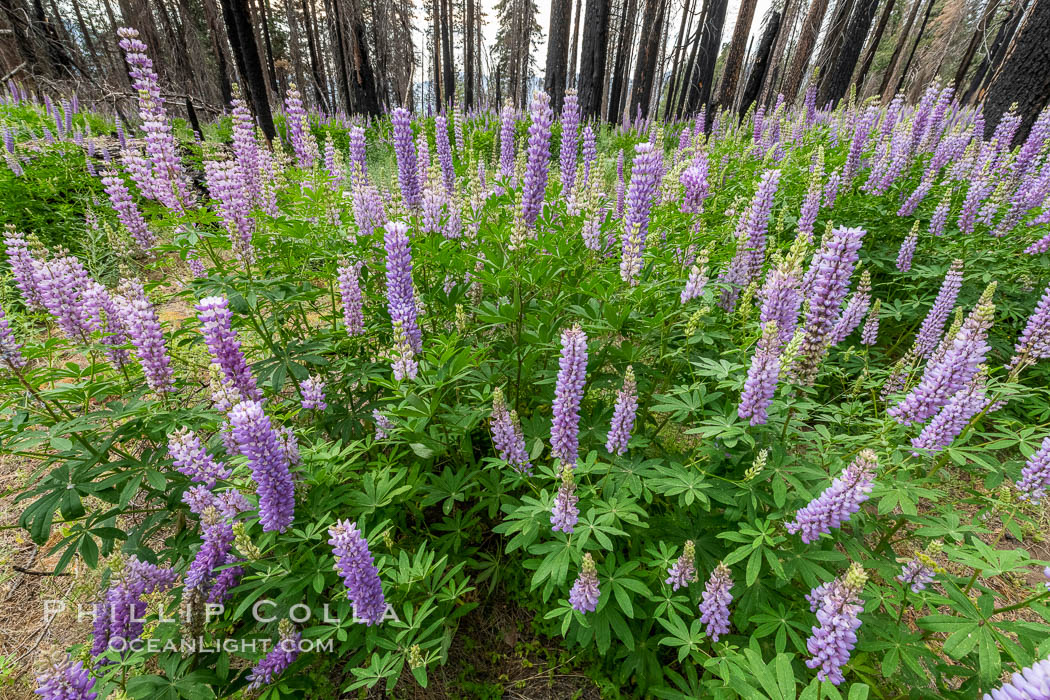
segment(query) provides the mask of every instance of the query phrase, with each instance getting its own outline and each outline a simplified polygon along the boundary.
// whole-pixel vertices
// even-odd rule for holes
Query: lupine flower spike
[[[717,642],[721,636],[726,634],[730,631],[729,618],[729,605],[733,598],[731,591],[733,584],[730,569],[723,563],[719,563],[712,573],[706,585],[699,608],[701,614],[699,619],[706,627],[706,632],[713,642]]]
[[[562,349],[555,393],[551,433],[552,455],[561,460],[562,464],[575,467],[578,455],[579,412],[586,380],[587,354],[587,335],[577,324],[561,334]]]
[[[561,531],[567,533],[572,533],[578,520],[579,512],[577,505],[578,499],[572,468],[567,465],[562,468],[561,477],[561,483],[555,497],[551,515],[552,531]]]
[[[819,625],[812,628],[812,634],[807,641],[807,648],[813,657],[805,662],[810,669],[818,669],[818,679],[838,685],[845,681],[841,669],[849,660],[851,652],[857,641],[856,632],[861,624],[858,616],[863,609],[860,596],[868,577],[858,563],[854,563],[846,574],[841,577],[817,587],[806,597],[812,612],[816,613]]]
[[[823,534],[827,534],[849,520],[852,514],[858,512],[862,503],[869,499],[869,494],[873,487],[877,461],[875,453],[870,448],[861,451],[855,459],[831,484],[824,492],[797,513],[795,520],[786,526],[789,533],[801,533],[801,540],[807,544],[816,541]]]
[[[695,564],[695,545],[691,539],[685,543],[682,554],[668,570],[668,577],[665,581],[666,584],[671,585],[673,591],[677,591],[679,588],[686,587],[691,583],[698,581],[698,576]]]
[[[600,597],[599,583],[597,575],[597,570],[592,556],[589,552],[584,555],[580,573],[569,594],[569,601],[572,607],[579,612],[584,614],[595,611]]]
[[[374,625],[381,621],[386,611],[386,604],[382,589],[382,584],[367,542],[355,523],[345,520],[339,521],[328,530],[330,538],[328,542],[333,548],[335,559],[335,568],[342,578],[347,590],[347,596],[353,605],[355,619],[363,622],[367,625]]]

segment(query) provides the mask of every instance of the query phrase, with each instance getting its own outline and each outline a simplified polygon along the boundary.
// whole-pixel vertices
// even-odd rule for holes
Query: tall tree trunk
[[[0,0],[0,9],[10,24],[15,47],[19,57],[25,65],[25,72],[29,77],[41,72],[37,65],[41,60],[38,54],[32,25],[28,18],[28,13],[20,0],[16,4],[15,0]]]
[[[758,0],[742,0],[738,13],[732,39],[715,102],[715,104],[731,109],[735,100],[739,78],[746,52],[749,34],[756,6]]]
[[[773,45],[781,34],[786,33],[786,27],[782,25],[780,12],[774,11],[770,16],[764,29],[753,65],[747,81],[739,109],[739,114],[743,116],[758,99],[763,86],[769,87],[771,81],[767,79],[773,65],[772,58]]]
[[[666,3],[665,0],[646,0],[642,29],[632,85],[631,97],[628,107],[629,113],[632,117],[640,107],[641,116],[647,117],[650,110],[650,100],[658,61],[662,35],[662,28]]]
[[[348,112],[352,109],[350,80],[347,68],[346,48],[347,44],[344,34],[344,28],[342,0],[329,0],[326,7],[331,39],[333,50],[333,66],[339,97],[333,105],[333,110],[341,103],[344,110]]]
[[[312,11],[307,4],[307,0],[302,0],[301,6],[303,11],[304,29],[306,33],[308,53],[314,82],[315,95],[322,109],[328,110],[328,102],[324,95],[326,83],[322,72],[323,66],[319,58]]]
[[[636,0],[627,0],[623,8],[621,19],[616,56],[613,67],[612,81],[609,90],[609,101],[607,119],[611,122],[618,120],[622,102],[621,98],[626,88],[626,78],[633,35],[633,25],[636,12]]]
[[[828,102],[837,103],[847,92],[863,46],[871,27],[878,0],[858,0],[843,37],[836,61],[821,81],[819,101],[822,105]]]
[[[779,24],[779,30],[767,61],[769,67],[764,69],[764,79],[758,99],[760,104],[768,105],[776,94],[776,82],[783,77],[783,71],[780,67],[787,45],[791,38],[804,0],[785,0],[784,9]],[[747,107],[741,106],[741,114],[746,113]],[[759,55],[761,56],[761,50],[762,46],[760,41]]]
[[[243,75],[257,120],[266,138],[272,142],[276,134],[268,99],[262,66],[251,25],[251,15],[247,0],[220,0],[228,36],[239,66],[243,66]]]
[[[884,102],[892,98],[892,94],[888,94],[890,87],[896,83],[896,71],[910,36],[912,28],[917,17],[924,0],[914,0],[905,23],[898,35],[894,50],[881,81],[879,92]]]
[[[474,24],[475,0],[466,0],[464,26],[465,39],[464,44],[464,105],[467,110],[474,108],[474,73],[475,51]]]
[[[579,100],[582,117],[600,119],[602,114],[602,96],[605,83],[609,19],[610,13],[610,0],[587,0],[582,49],[580,59]]]
[[[1050,101],[1050,43],[1050,0],[1034,0],[1005,57],[993,75],[984,104],[985,124],[985,139],[993,133],[1001,117],[1013,103],[1017,103],[1017,114],[1022,118],[1014,141],[1022,142],[1026,139],[1039,113]]]
[[[670,78],[670,84],[664,110],[664,118],[668,117],[675,112],[676,101],[680,92],[683,78],[683,67],[684,55],[690,42],[689,38],[692,27],[693,14],[692,9],[692,0],[685,0],[683,7],[682,17],[672,59],[672,64]]]
[[[288,28],[289,32],[288,39],[291,60],[297,86],[305,93],[306,89],[305,74],[303,69],[301,48],[298,23],[293,4],[291,0],[283,0]]]
[[[551,105],[555,114],[559,114],[561,110],[566,84],[569,35],[572,4],[571,0],[551,0],[550,9],[550,19],[545,70],[544,89],[551,98]]]
[[[689,83],[689,93],[684,102],[687,112],[695,113],[702,107],[711,112],[711,98],[714,92],[713,88],[714,76],[721,45],[721,41],[727,9],[728,0],[707,0],[701,20],[701,29],[697,45],[698,53],[694,62],[693,76]]]
[[[578,55],[580,23],[582,19],[582,0],[576,0],[572,37],[570,47],[570,55],[567,73],[567,83],[569,87],[577,88]]]
[[[227,60],[227,53],[221,41],[223,32],[218,20],[218,9],[215,5],[215,0],[202,0],[202,7],[206,26],[210,37],[217,68],[220,94],[224,105],[229,105],[233,97],[232,88]]]
[[[440,25],[441,21],[440,0],[432,0],[431,7],[432,20],[433,56],[432,67],[433,65],[433,88],[435,103],[435,112],[441,113],[443,103],[442,94],[442,79],[443,77],[441,65],[441,34]]]
[[[921,23],[915,37],[915,40],[899,74],[897,82],[894,88],[894,94],[901,91],[918,46],[928,22],[934,5],[934,0],[929,0]]]
[[[962,100],[963,104],[970,104],[973,99],[983,93],[991,74],[993,66],[998,66],[1010,45],[1019,23],[1024,14],[1024,0],[1019,0],[1008,9],[1008,10],[988,52],[984,56],[975,73]]]
[[[271,89],[275,96],[280,94],[278,83],[271,39],[270,28],[269,15],[267,7],[268,0],[258,0],[259,15],[266,56],[266,63]]]
[[[444,104],[449,107],[455,100],[456,85],[455,66],[453,57],[450,26],[452,21],[450,7],[450,0],[441,0],[442,14],[441,29],[444,84]]]
[[[800,32],[799,38],[794,50],[792,60],[782,88],[787,100],[793,101],[797,95],[810,61],[815,44],[827,10],[828,0],[814,0],[810,6]],[[888,4],[892,4],[893,0],[888,0]]]
[[[968,72],[977,48],[983,40],[989,26],[999,5],[999,0],[989,0],[987,5],[975,29],[959,63],[954,80],[957,89],[961,87]]]
[[[869,71],[896,2],[896,0],[885,0],[883,10],[877,23],[857,76],[856,82],[858,95],[863,88],[864,82]]]
[[[347,32],[350,43],[351,73],[350,77],[352,109],[356,112],[378,117],[382,112],[375,76],[369,58],[364,19],[360,6],[356,4],[351,8],[350,25]]]
[[[821,80],[835,63],[841,46],[843,37],[855,4],[855,0],[836,0],[832,16],[823,40],[816,64]]]
[[[93,64],[101,68],[102,64],[93,39],[82,12],[79,0],[72,0],[71,4],[87,49]]]
[[[47,16],[41,0],[32,0],[34,17],[32,22],[35,33],[43,40],[47,55],[56,76],[60,76],[64,73],[72,78],[73,72],[73,61],[66,52],[56,30],[54,25]]]

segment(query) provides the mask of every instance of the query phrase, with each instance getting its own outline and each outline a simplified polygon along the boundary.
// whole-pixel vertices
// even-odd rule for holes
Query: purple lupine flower
[[[15,338],[6,315],[0,306],[0,361],[3,361],[11,370],[16,372],[25,366],[27,362],[21,351],[22,346]]]
[[[352,602],[355,620],[359,620],[369,626],[379,623],[385,615],[386,605],[380,578],[366,539],[355,523],[345,520],[336,522],[328,531],[330,538],[327,543],[332,546],[335,559],[335,569],[341,577],[346,588],[347,598]]]
[[[951,204],[950,191],[942,199],[932,214],[929,229],[929,233],[933,236],[942,236],[950,212]]]
[[[359,263],[347,263],[339,266],[337,276],[339,290],[342,304],[344,325],[348,335],[352,337],[364,333],[364,325],[362,291],[360,285],[360,271],[363,264]]]
[[[384,439],[389,436],[389,432],[393,431],[394,426],[390,419],[384,415],[377,409],[373,409],[372,413],[375,426],[376,439]]]
[[[601,228],[609,213],[607,207],[599,206],[586,219],[581,230],[581,235],[585,245],[589,250],[596,251],[600,251],[603,243],[601,236]]]
[[[416,152],[414,147],[410,112],[404,108],[398,107],[391,114],[391,122],[393,129],[393,140],[398,169],[398,179],[402,197],[406,205],[412,209],[417,208],[421,202],[421,190],[418,178],[418,169]]]
[[[335,146],[331,138],[326,138],[324,152],[324,166],[327,173],[333,186],[337,188],[341,186],[344,178],[344,174],[342,168]]]
[[[122,315],[121,320],[135,350],[135,354],[142,368],[145,379],[150,388],[159,393],[174,391],[174,379],[171,367],[171,360],[155,306],[149,301],[141,284],[134,279],[122,284],[121,293],[113,300]]]
[[[208,489],[214,488],[218,480],[228,479],[232,474],[232,470],[209,455],[199,438],[194,432],[184,427],[170,434],[168,442],[168,452],[177,471],[190,478],[193,482],[201,484]]]
[[[836,323],[831,335],[831,344],[836,345],[844,341],[862,322],[871,304],[870,274],[866,269],[861,277],[856,289]]]
[[[515,153],[515,110],[511,104],[507,103],[503,108],[501,113],[500,148],[500,177],[509,180],[514,177]]]
[[[990,349],[987,339],[988,332],[993,322],[995,307],[992,300],[996,285],[993,281],[987,288],[942,356],[930,358],[921,379],[914,389],[896,405],[885,411],[901,424],[924,421],[932,416],[947,403],[951,396],[967,385],[974,377]]]
[[[690,540],[685,543],[682,554],[668,570],[668,577],[665,581],[665,584],[671,585],[673,591],[677,591],[679,588],[688,587],[689,584],[698,580],[698,576],[695,564],[695,546],[693,541]]]
[[[366,144],[366,139],[365,130],[359,126],[352,126],[349,131],[349,146],[351,173],[353,181],[362,183],[367,181]]]
[[[579,412],[586,380],[587,354],[587,336],[578,324],[561,333],[562,352],[560,357],[554,401],[552,405],[553,413],[551,433],[552,455],[560,460],[564,465],[575,467],[578,455]]]
[[[238,97],[231,101],[232,128],[231,137],[231,146],[235,162],[241,173],[245,187],[250,195],[250,201],[261,206],[261,188],[259,180],[260,166],[260,154],[259,143],[255,134],[255,124],[252,116],[243,100]]]
[[[630,365],[626,369],[622,388],[619,390],[610,429],[607,436],[606,450],[611,454],[623,455],[626,451],[628,443],[635,420],[638,403],[637,386],[633,369]]]
[[[583,145],[582,149],[583,163],[583,185],[586,185],[589,181],[592,168],[597,158],[596,136],[591,125],[587,124],[583,130]]]
[[[917,245],[918,237],[918,226],[917,222],[901,244],[896,262],[896,266],[899,271],[904,272],[910,271],[912,263],[912,259]]]
[[[877,458],[873,450],[863,449],[851,464],[844,469],[820,495],[798,511],[794,520],[786,525],[787,531],[792,534],[800,533],[803,543],[808,544],[819,539],[822,534],[829,534],[833,528],[837,528],[849,520],[852,514],[859,511],[862,503],[869,499],[869,494],[873,487],[875,474],[877,467]]]
[[[764,324],[748,373],[738,408],[738,414],[741,419],[750,419],[750,425],[764,425],[768,419],[767,409],[775,393],[780,373],[780,345],[777,325],[774,320]]]
[[[229,554],[225,563],[226,566],[219,571],[208,593],[206,600],[207,603],[223,604],[229,599],[232,589],[236,587],[240,579],[244,572],[243,568],[239,566],[233,566],[238,560],[233,554]]]
[[[925,560],[916,557],[903,564],[901,573],[894,578],[902,583],[909,586],[912,593],[918,593],[926,589],[930,583],[932,583],[935,577],[935,571]]]
[[[407,225],[401,222],[388,222],[385,226],[384,246],[387,254],[386,267],[386,277],[388,309],[392,322],[401,324],[402,331],[406,334],[412,353],[422,352],[422,337],[418,322],[418,313],[413,288],[412,275],[413,265]]]
[[[552,531],[561,531],[567,533],[572,533],[579,517],[578,498],[572,467],[564,465],[561,472],[561,482],[554,498],[551,517]]]
[[[925,318],[916,337],[913,349],[917,357],[921,358],[928,357],[936,348],[940,342],[945,323],[954,306],[963,281],[963,261],[959,259],[954,259],[943,281],[935,301]]]
[[[596,566],[590,552],[584,554],[580,572],[569,594],[569,601],[572,608],[583,614],[596,611],[600,595],[599,584]]]
[[[365,183],[359,183],[352,189],[354,218],[359,230],[359,235],[367,237],[372,235],[376,227],[381,226],[387,220],[385,212],[383,199],[379,192],[373,185]]]
[[[550,106],[550,98],[544,91],[535,91],[530,107],[531,121],[528,132],[527,162],[522,191],[522,215],[525,225],[529,228],[533,227],[541,211],[548,177],[550,154],[551,126],[553,122],[553,111]]]
[[[624,153],[622,149],[618,152],[617,165],[617,179],[616,198],[617,198],[616,213],[617,218],[623,218],[625,202],[625,194],[626,188],[624,174]]]
[[[133,556],[126,563],[116,579],[111,582],[102,601],[96,603],[91,654],[95,658],[109,649],[124,651],[130,642],[140,637],[144,628],[143,617],[148,607],[142,596],[159,591],[169,590],[177,579],[177,575],[172,569],[143,562]]]
[[[808,190],[801,207],[798,222],[798,231],[805,235],[808,241],[812,242],[814,225],[819,212],[823,193],[822,179],[823,175],[823,162],[822,151],[815,156]]]
[[[88,280],[82,293],[85,305],[90,309],[89,313],[95,330],[99,331],[106,346],[105,353],[108,359],[117,370],[121,369],[128,363],[129,355],[124,346],[128,340],[121,314],[114,299],[106,288],[94,280]]]
[[[278,677],[297,659],[300,651],[301,633],[291,628],[290,622],[282,621],[280,628],[280,638],[263,659],[253,667],[248,676],[249,683],[245,689],[246,693],[251,694],[266,685],[270,685]]]
[[[233,438],[239,451],[247,458],[258,493],[260,521],[264,532],[275,531],[284,532],[294,521],[294,489],[289,457],[263,408],[261,401],[246,400],[230,408],[229,417]]]
[[[875,106],[869,106],[855,123],[853,136],[842,176],[842,180],[847,184],[851,183],[859,168],[863,151],[880,113],[880,109]]]
[[[1049,284],[1028,320],[1015,346],[1014,355],[1006,367],[1012,370],[1019,365],[1032,364],[1038,360],[1050,357],[1050,286]]]
[[[829,176],[827,182],[824,187],[823,198],[823,206],[828,209],[832,209],[836,201],[839,187],[841,180],[841,174],[839,170],[835,170]]]
[[[812,627],[812,635],[807,641],[807,648],[813,657],[805,662],[810,669],[820,668],[817,679],[839,685],[844,679],[841,669],[849,660],[850,654],[857,641],[856,631],[861,625],[858,615],[864,609],[859,597],[868,578],[861,567],[855,562],[845,575],[815,588],[807,597],[812,612],[816,613],[819,626]]]
[[[112,207],[116,212],[121,223],[127,230],[135,242],[142,250],[147,251],[151,249],[155,241],[155,237],[149,229],[138,207],[132,199],[122,178],[112,170],[107,169],[102,172],[101,180]]]
[[[868,314],[867,319],[862,330],[861,339],[862,344],[869,346],[873,346],[877,343],[877,339],[879,326],[879,320],[881,308],[881,300],[877,298],[872,305]]]
[[[801,245],[793,246],[797,254],[790,254],[769,271],[763,285],[757,294],[761,302],[760,319],[761,324],[775,323],[778,331],[778,350],[788,343],[795,332],[802,303],[802,296],[800,288],[800,280],[801,272],[799,260],[803,249]],[[800,233],[800,241],[806,241]]]
[[[205,161],[205,172],[209,193],[216,202],[216,210],[225,225],[228,232],[233,250],[240,260],[246,263],[251,263],[255,255],[251,245],[255,226],[255,222],[251,215],[251,193],[244,178],[243,170],[232,161]]]
[[[706,626],[706,634],[711,638],[712,642],[717,642],[722,635],[728,634],[730,629],[729,620],[729,605],[733,598],[731,591],[733,583],[730,569],[721,561],[713,571],[705,587],[699,609],[701,614],[699,621]]]
[[[565,91],[561,115],[561,138],[559,160],[562,185],[562,197],[568,197],[572,191],[575,183],[580,115],[580,109],[576,89],[569,89]]]
[[[732,311],[742,290],[756,280],[765,260],[769,220],[778,186],[780,175],[780,170],[767,170],[763,174],[754,196],[744,214],[738,222],[735,234],[737,249],[728,267],[719,278],[727,285],[722,294],[720,305],[728,311]]]
[[[935,180],[931,177],[924,177],[923,181],[916,188],[898,210],[897,216],[902,217],[907,216],[911,216],[932,188]]]
[[[1050,485],[1050,437],[1045,437],[1040,447],[1027,461],[1021,473],[1021,478],[1015,483],[1015,487],[1021,492],[1020,500],[1033,502],[1037,504],[1041,502],[1043,494]]]
[[[695,264],[691,266],[689,276],[685,285],[680,295],[680,303],[685,304],[689,301],[700,296],[709,280],[707,265],[706,254],[701,261],[700,265]]]
[[[490,431],[493,443],[503,460],[520,473],[531,474],[532,466],[526,448],[524,439],[516,411],[508,409],[502,390],[497,386],[493,391],[493,403],[490,421]]]
[[[257,386],[255,378],[246,360],[237,334],[232,327],[232,315],[225,297],[213,296],[204,298],[195,306],[206,345],[212,357],[211,363],[221,369],[227,382],[238,390],[245,400],[259,401],[263,395]]]
[[[926,426],[918,437],[912,438],[911,445],[916,450],[923,450],[930,454],[936,454],[951,444],[969,424],[972,419],[988,407],[990,402],[986,395],[986,378],[981,372],[967,386],[955,393]],[[912,452],[918,457],[920,452]]]
[[[301,384],[302,399],[301,404],[303,410],[314,410],[323,411],[327,408],[327,404],[325,400],[325,383],[319,376],[311,376],[304,380]]]
[[[392,322],[394,343],[392,348],[391,367],[395,381],[412,380],[418,375],[418,364],[414,358],[414,353],[409,337],[404,328],[403,321],[399,319]]]
[[[438,114],[435,118],[435,139],[438,162],[441,170],[442,180],[446,193],[450,194],[454,193],[455,185],[455,172],[453,162],[453,155],[449,138],[447,117]]]
[[[59,327],[70,340],[86,340],[93,330],[92,310],[84,296],[90,277],[78,259],[72,256],[64,256],[39,264],[36,279],[37,291],[42,305],[55,319]]]
[[[64,661],[53,666],[35,679],[38,686],[34,693],[46,700],[94,700],[98,697],[98,693],[92,691],[96,682],[81,661],[67,657]]]
[[[231,521],[225,517],[213,506],[205,508],[201,514],[202,543],[184,577],[184,587],[187,592],[196,592],[205,593],[211,580],[215,575],[216,569],[227,561],[235,536]]]
[[[305,170],[313,167],[314,161],[313,149],[306,143],[313,138],[310,133],[308,116],[302,102],[301,95],[295,84],[291,82],[284,101],[288,136],[300,168]]]
[[[982,697],[982,700],[1037,700],[1050,697],[1050,659],[1044,659],[1014,674],[1010,682]]]
[[[842,302],[845,297],[865,232],[862,228],[837,227],[833,230],[829,239],[825,240],[820,252],[815,254],[810,265],[811,277],[807,296],[808,307],[798,360],[792,364],[792,370],[798,382],[803,385],[810,385],[815,379],[820,362],[827,351]]]
[[[662,154],[650,142],[635,145],[635,155],[632,166],[630,182],[627,194],[622,241],[622,256],[620,266],[621,279],[633,285],[637,283],[637,277],[641,270],[645,243],[648,233],[651,211],[662,174]]]
[[[38,278],[40,265],[33,257],[25,237],[20,231],[16,231],[12,224],[5,228],[4,241],[8,262],[16,284],[27,307],[31,309],[43,308],[38,289]]]
[[[706,154],[703,150],[699,150],[694,157],[692,163],[681,173],[680,180],[684,190],[683,202],[681,208],[683,212],[699,214],[703,212],[704,201],[709,194],[710,186],[708,179],[708,170],[709,166]]]

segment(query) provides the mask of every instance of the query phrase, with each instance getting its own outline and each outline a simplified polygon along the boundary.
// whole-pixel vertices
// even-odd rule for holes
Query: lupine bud
[[[668,570],[668,577],[665,581],[665,583],[672,586],[672,590],[676,592],[679,588],[686,587],[691,583],[698,581],[698,576],[695,564],[695,546],[692,540],[688,540],[684,546],[683,553]]]
[[[392,370],[395,381],[412,380],[418,375],[418,364],[414,358],[414,353],[408,335],[405,331],[402,320],[394,320],[393,325],[394,344],[392,350]]]
[[[628,366],[625,373],[623,385],[618,394],[610,429],[607,438],[606,449],[611,454],[623,455],[627,451],[627,446],[634,423],[638,404],[637,387],[632,366]]]
[[[532,467],[516,412],[508,409],[501,389],[497,387],[493,391],[493,405],[490,420],[490,430],[493,442],[502,459],[519,472],[528,474],[532,473]]]
[[[910,271],[913,257],[916,247],[918,238],[918,222],[916,222],[908,235],[903,241],[899,251],[896,263],[897,269],[902,272],[906,272]]]
[[[877,343],[877,339],[879,326],[879,319],[881,308],[881,299],[876,299],[869,312],[866,321],[862,330],[861,341],[863,345],[872,346]]]
[[[551,433],[552,455],[561,460],[562,464],[575,467],[578,455],[579,412],[586,379],[587,355],[587,336],[577,324],[561,333],[562,349],[553,404],[553,413]]]
[[[243,401],[230,409],[229,416],[233,438],[240,452],[247,458],[258,493],[260,521],[264,532],[275,531],[283,532],[292,524],[294,517],[294,486],[290,470],[290,457],[287,450],[282,446],[277,433],[259,401]]]
[[[328,531],[330,538],[327,543],[332,546],[335,559],[335,569],[340,575],[347,590],[347,597],[352,602],[355,618],[370,626],[380,622],[386,611],[386,603],[382,590],[382,584],[367,542],[357,525],[347,520],[338,521]]]
[[[578,500],[575,481],[573,475],[572,467],[564,465],[561,472],[561,483],[555,497],[551,514],[552,531],[561,531],[567,533],[572,533],[578,521],[579,511],[577,506]]]
[[[877,461],[875,453],[870,448],[861,451],[853,462],[816,498],[798,512],[794,521],[786,525],[787,531],[792,534],[800,533],[803,543],[808,544],[817,540],[823,534],[829,534],[833,528],[837,528],[849,520],[852,514],[858,512],[862,503],[869,499],[869,494],[873,487]]]
[[[856,290],[836,323],[831,335],[831,342],[836,345],[844,341],[863,320],[865,315],[870,307],[871,298],[870,274],[866,269],[862,274]]]
[[[1044,493],[1050,486],[1050,437],[1046,437],[1041,444],[1040,448],[1027,460],[1021,474],[1021,478],[1014,484],[1020,492],[1020,500],[1032,502],[1037,504],[1041,502]]]
[[[706,626],[706,634],[711,638],[712,642],[717,642],[722,635],[728,634],[730,629],[729,620],[729,605],[733,598],[731,592],[733,584],[730,569],[723,563],[719,563],[712,573],[706,585],[699,608],[701,614],[699,621]]]
[[[569,594],[569,601],[572,607],[579,612],[585,614],[596,610],[600,595],[599,585],[596,566],[590,553],[585,553],[583,559],[581,570]]]
[[[868,578],[859,564],[854,563],[845,575],[815,588],[807,597],[811,611],[816,613],[819,626],[812,627],[812,635],[807,641],[807,648],[813,657],[805,662],[810,669],[820,668],[817,679],[839,685],[844,679],[841,669],[848,661],[857,640],[856,631],[861,625],[858,615],[864,609],[859,597]]]
[[[324,411],[327,407],[324,391],[325,387],[325,383],[320,377],[314,376],[310,376],[300,384],[302,395],[301,407],[305,410],[313,410]]]

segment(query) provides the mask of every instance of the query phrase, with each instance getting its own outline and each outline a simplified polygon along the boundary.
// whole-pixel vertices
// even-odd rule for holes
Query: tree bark
[[[858,93],[863,89],[863,85],[868,73],[895,5],[896,0],[886,0],[881,14],[859,70],[856,82]]]
[[[985,128],[985,138],[990,137],[1004,113],[1015,103],[1021,122],[1015,137],[1015,142],[1023,142],[1027,137],[1038,115],[1050,100],[1050,41],[1046,41],[1050,33],[1050,0],[1034,0],[1028,14],[1019,28],[1010,48],[991,79],[983,108],[986,119]]]
[[[721,40],[727,8],[728,0],[707,0],[701,17],[699,38],[696,46],[695,59],[691,62],[694,66],[692,79],[688,81],[689,91],[685,97],[684,102],[687,112],[696,113],[702,106],[710,112],[714,75],[721,44]]]
[[[674,112],[676,101],[680,92],[683,79],[684,55],[690,42],[689,37],[692,29],[693,7],[691,0],[685,0],[683,7],[682,17],[672,59],[669,90],[664,110],[664,117],[667,118]]]
[[[323,73],[323,65],[319,59],[312,12],[306,0],[302,0],[304,27],[306,33],[308,53],[314,82],[315,94],[321,107],[327,110],[327,99],[325,98],[326,84]]]
[[[433,87],[435,103],[435,112],[440,113],[443,105],[442,92],[441,43],[441,34],[440,25],[441,19],[440,4],[440,0],[433,0],[431,4],[433,49]]]
[[[643,118],[649,115],[652,91],[659,57],[666,4],[665,0],[646,0],[642,29],[632,85],[631,98],[628,106],[629,114],[633,116],[639,109]]]
[[[602,96],[605,83],[609,18],[610,12],[610,0],[587,0],[585,25],[580,59],[579,98],[581,114],[584,119],[593,118],[600,119],[602,114]]]
[[[455,102],[456,84],[455,67],[453,57],[450,26],[452,21],[449,0],[440,0],[442,8],[441,32],[443,59],[442,65],[444,78],[444,104],[447,108]]]
[[[1024,13],[1023,0],[1019,0],[1016,4],[1012,5],[1008,10],[988,52],[984,55],[974,75],[962,100],[963,104],[968,104],[985,89],[993,66],[998,66],[1011,42],[1017,27]]]
[[[767,106],[776,94],[776,82],[784,76],[780,68],[788,42],[791,40],[803,0],[785,0],[784,8],[779,21],[779,30],[776,34],[775,42],[767,59],[768,68],[764,69],[764,80],[759,98],[759,103]],[[745,113],[747,108],[742,106],[741,114]],[[762,45],[760,41],[759,56],[761,56]]]
[[[908,40],[913,26],[924,0],[914,0],[906,21],[898,36],[893,53],[885,71],[880,85],[879,92],[884,102],[891,98],[887,93],[891,85],[895,84],[895,77],[896,69]]]
[[[934,4],[934,0],[929,0],[920,26],[916,34],[914,43],[912,44],[911,49],[900,73],[893,91],[895,94],[901,90],[917,49],[919,43],[929,20]]]
[[[550,9],[550,19],[544,81],[544,89],[551,98],[551,105],[555,115],[560,113],[565,93],[572,4],[571,0],[551,0]]]
[[[831,68],[837,59],[845,31],[855,4],[855,0],[836,0],[833,13],[816,62],[816,67],[821,71],[821,80]]]
[[[351,9],[350,26],[348,32],[350,41],[351,75],[350,74],[352,108],[354,112],[375,116],[381,115],[382,111],[374,73],[369,58],[364,19],[360,6],[355,4]]]
[[[774,43],[782,33],[781,12],[774,11],[770,16],[764,29],[753,65],[745,87],[739,110],[740,115],[746,114],[751,105],[758,100],[760,92],[764,86],[768,88],[771,81],[767,80],[773,61],[771,60]]]
[[[582,19],[582,0],[576,0],[575,11],[573,19],[573,29],[570,47],[570,55],[567,74],[567,85],[576,89],[577,85],[578,56],[580,23]]]
[[[626,88],[626,79],[633,36],[633,25],[636,12],[636,0],[627,0],[622,15],[616,57],[614,62],[612,80],[609,90],[609,102],[607,114],[608,121],[613,122],[620,118],[618,112],[622,112],[622,96]]]
[[[731,109],[735,99],[739,78],[746,52],[748,39],[755,10],[758,0],[742,0],[735,27],[718,92],[714,102],[718,105]]]
[[[870,30],[878,0],[858,0],[844,34],[838,55],[830,70],[822,78],[819,94],[819,104],[837,103],[846,93],[851,83],[851,79],[866,38]]]
[[[957,69],[954,80],[957,89],[961,87],[977,50],[983,39],[999,5],[999,0],[989,0],[985,10],[973,33]]]
[[[474,72],[475,50],[474,26],[475,0],[466,0],[464,24],[464,104],[466,109],[472,109],[474,105]]]
[[[828,0],[813,0],[802,26],[797,44],[794,50],[793,57],[783,85],[782,90],[787,100],[792,101],[796,98],[810,60],[828,5]]]
[[[276,135],[270,107],[267,97],[266,85],[261,62],[251,25],[248,0],[220,0],[229,38],[235,55],[239,56],[238,64],[243,66],[243,75],[257,120],[266,138],[272,142]]]

